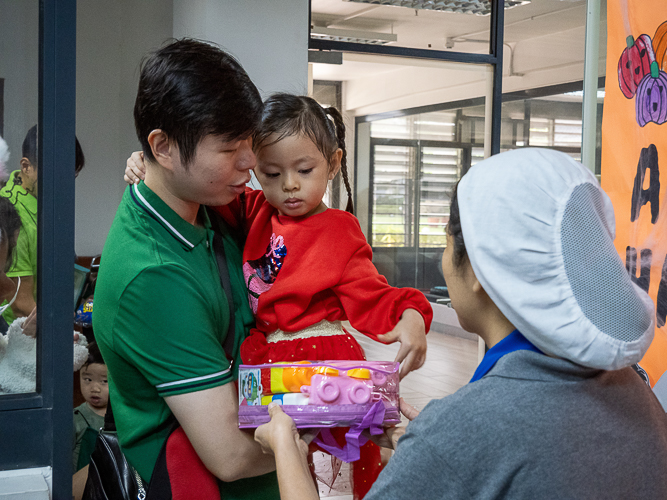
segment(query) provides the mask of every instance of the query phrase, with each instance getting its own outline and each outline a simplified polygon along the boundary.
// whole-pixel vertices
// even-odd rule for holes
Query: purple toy
[[[321,448],[340,459],[349,462],[360,459],[360,448],[368,441],[368,435],[382,434],[385,427],[400,423],[399,400],[399,364],[395,362],[357,361],[335,361],[243,365],[239,366],[239,428],[255,428],[269,421],[268,404],[275,401],[281,404],[284,412],[292,418],[298,428],[320,428],[319,432],[313,441]],[[345,436],[345,445],[341,448],[328,429],[333,427],[350,427]]]
[[[244,428],[254,428],[269,421],[267,404],[272,401],[279,401],[283,406],[283,410],[294,419],[297,427],[346,427],[360,423],[377,402],[384,408],[383,424],[396,424],[400,422],[398,405],[399,395],[398,363],[369,361],[337,361],[282,363],[256,365],[240,365],[239,370],[239,427]],[[284,395],[269,385],[281,386],[267,379],[280,375],[281,368],[311,371],[313,376],[306,377],[300,388],[300,397],[296,398],[287,393],[299,394],[297,390],[285,388]],[[295,404],[291,402],[298,401],[302,404]]]
[[[657,62],[651,62],[651,73],[646,75],[639,84],[636,94],[636,118],[639,125],[643,128],[648,122],[653,122],[659,125],[667,121],[667,73],[660,71]]]
[[[369,380],[361,380],[346,376],[330,377],[323,375],[314,375],[311,380],[311,386],[302,386],[301,392],[309,395],[309,404],[318,405],[331,405],[354,404],[364,405],[370,402],[373,395],[372,392],[374,384]],[[376,393],[376,400],[380,400],[380,395]]]

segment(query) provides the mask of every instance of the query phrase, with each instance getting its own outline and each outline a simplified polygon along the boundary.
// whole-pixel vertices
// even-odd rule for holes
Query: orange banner
[[[647,291],[656,304],[656,334],[652,345],[640,364],[648,374],[651,385],[665,407],[667,400],[667,352],[667,152],[667,0],[607,0],[607,50],[606,89],[602,130],[602,186],[614,204],[616,220],[616,247],[634,281]]]

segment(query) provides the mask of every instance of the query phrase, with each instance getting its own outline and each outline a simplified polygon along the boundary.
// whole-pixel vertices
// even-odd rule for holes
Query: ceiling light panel
[[[451,12],[480,15],[482,16],[491,14],[491,0],[345,0],[350,2],[368,4],[394,6],[420,10],[430,10],[446,12]],[[531,0],[505,0],[504,4],[506,9],[530,3]]]
[[[328,28],[313,26],[310,34],[312,39],[319,39],[337,41],[381,45],[385,45],[397,41],[397,35],[393,34],[357,30],[339,29]]]

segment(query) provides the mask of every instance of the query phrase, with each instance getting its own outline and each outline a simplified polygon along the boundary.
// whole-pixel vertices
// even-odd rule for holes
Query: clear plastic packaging
[[[239,366],[239,428],[254,428],[269,421],[268,404],[272,401],[276,401],[283,406],[283,411],[293,418],[298,428],[354,427],[387,426],[400,423],[399,402],[399,364],[394,362],[362,361],[330,361],[244,365]]]

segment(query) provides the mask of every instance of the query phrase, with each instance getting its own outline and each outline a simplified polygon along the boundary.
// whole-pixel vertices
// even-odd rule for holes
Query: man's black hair
[[[22,146],[22,156],[28,159],[35,169],[38,164],[38,138],[37,125],[35,125],[30,128],[24,139]],[[75,174],[78,174],[84,166],[85,162],[85,157],[78,139],[75,136]]]
[[[207,43],[191,39],[181,39],[172,42],[151,54],[143,61],[134,112],[136,131],[145,156],[149,161],[155,161],[147,138],[153,130],[160,129],[178,146],[182,163],[187,168],[194,157],[196,148],[204,136],[212,134],[224,136],[228,141],[244,138],[253,133],[261,118],[262,104],[259,92],[237,60],[219,48]]]

